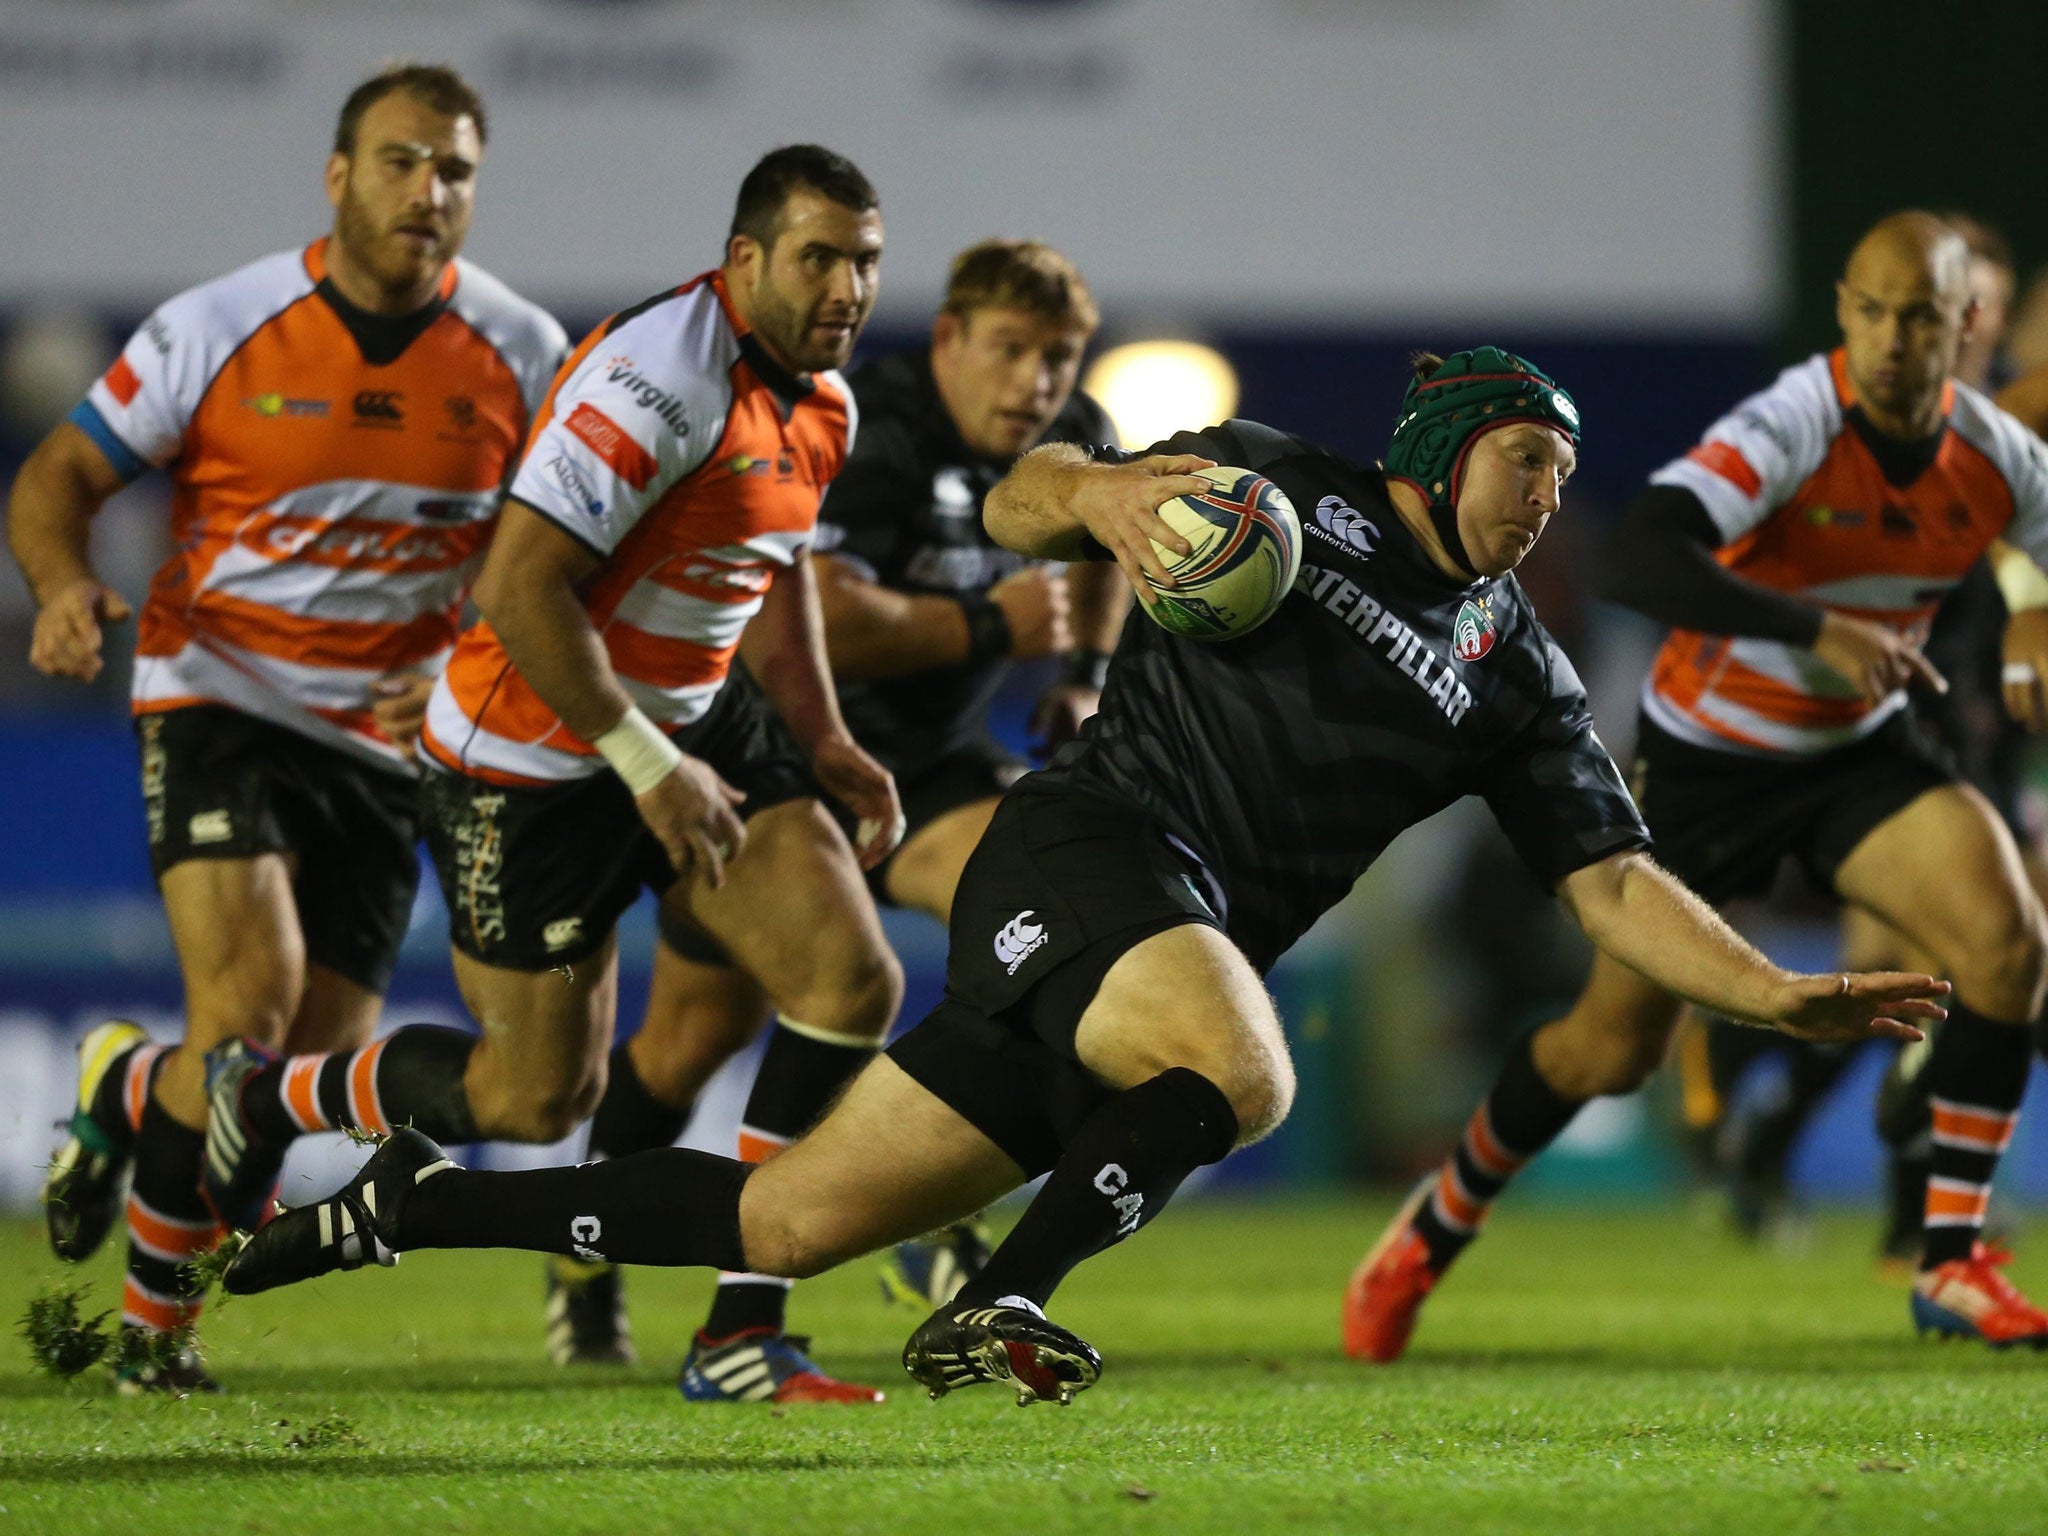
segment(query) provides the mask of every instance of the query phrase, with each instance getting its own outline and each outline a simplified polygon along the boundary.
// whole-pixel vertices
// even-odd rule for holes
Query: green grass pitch
[[[1510,1202],[1434,1301],[1410,1358],[1390,1370],[1349,1365],[1335,1346],[1338,1289],[1388,1208],[1364,1199],[1259,1204],[1189,1201],[1069,1282],[1055,1313],[1103,1349],[1105,1379],[1069,1409],[1021,1409],[994,1387],[927,1403],[895,1364],[911,1316],[881,1306],[868,1261],[799,1289],[792,1325],[814,1331],[826,1366],[891,1389],[881,1409],[686,1406],[671,1373],[709,1287],[702,1274],[635,1272],[632,1288],[643,1365],[629,1372],[552,1369],[540,1352],[540,1259],[516,1254],[416,1254],[399,1266],[226,1304],[206,1327],[224,1397],[183,1402],[133,1401],[31,1375],[18,1339],[0,1376],[0,1533],[487,1533],[697,1532],[989,1536],[1028,1531],[1545,1533],[2038,1532],[2048,1528],[2048,1357],[1914,1340],[1901,1290],[1874,1277],[1868,1220],[1831,1217],[1804,1257],[1749,1252],[1679,1211],[1583,1210]],[[34,1224],[0,1224],[0,1295],[11,1318],[56,1269]],[[119,1296],[113,1246],[88,1268],[100,1306]]]

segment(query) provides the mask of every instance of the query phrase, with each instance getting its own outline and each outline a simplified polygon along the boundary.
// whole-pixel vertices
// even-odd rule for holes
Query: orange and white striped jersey
[[[240,709],[387,767],[411,770],[371,718],[372,683],[396,669],[438,668],[445,660],[517,451],[567,345],[559,324],[480,269],[459,259],[447,269],[437,305],[410,319],[363,318],[325,284],[324,242],[276,254],[173,298],[148,318],[72,417],[125,474],[170,470],[176,552],[155,576],[139,621],[132,708],[140,715],[205,701]]]
[[[1652,483],[1683,488],[1699,498],[1726,541],[1715,558],[1744,579],[1922,639],[1941,600],[2000,535],[2048,565],[2048,445],[1978,392],[1954,382],[1945,387],[1945,426],[1930,461],[1907,483],[1893,484],[1850,413],[1855,401],[1841,351],[1800,362],[1712,426],[1696,448],[1652,475]],[[1698,745],[1750,753],[1812,755],[1860,738],[1873,731],[1907,702],[1903,689],[1873,705],[1809,650],[1777,641],[1674,630],[1663,643],[1643,690],[1644,713],[1663,730]]]
[[[604,560],[581,594],[617,677],[639,707],[664,728],[688,724],[704,715],[722,684],[746,623],[758,610],[777,573],[806,556],[824,489],[845,461],[857,424],[852,392],[836,371],[794,376],[771,359],[735,313],[721,276],[712,272],[611,318],[582,342],[556,379],[510,492]],[[552,782],[586,776],[605,767],[589,745],[573,735],[519,673],[488,623],[467,630],[429,703],[423,742],[432,759],[451,770],[501,782]]]

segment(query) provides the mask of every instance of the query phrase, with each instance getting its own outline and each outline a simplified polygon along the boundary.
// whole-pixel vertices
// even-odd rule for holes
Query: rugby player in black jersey
[[[1150,541],[1187,552],[1156,508],[1205,484],[1188,471],[1222,461],[1268,474],[1302,512],[1308,546],[1295,590],[1263,628],[1227,644],[1194,644],[1143,621],[1126,624],[1098,713],[1052,762],[1007,795],[962,876],[953,906],[947,999],[857,1078],[819,1125],[760,1167],[673,1148],[575,1168],[516,1173],[465,1172],[417,1133],[401,1131],[339,1195],[266,1225],[230,1263],[224,1285],[243,1294],[427,1247],[504,1246],[802,1276],[957,1218],[1042,1172],[1048,1179],[979,1275],[910,1337],[904,1365],[934,1395],[979,1381],[1012,1381],[1021,1401],[1068,1398],[1097,1379],[1100,1356],[1041,1310],[1066,1272],[1153,1218],[1188,1174],[1271,1130],[1289,1109],[1294,1075],[1262,974],[1406,828],[1467,793],[1485,797],[1510,837],[1600,947],[1679,993],[1805,1038],[1915,1037],[1945,985],[1923,975],[1797,976],[1770,964],[1649,858],[1642,819],[1593,728],[1583,690],[1510,574],[1556,511],[1576,457],[1579,419],[1569,397],[1525,360],[1484,348],[1417,364],[1383,473],[1248,421],[1181,435],[1128,463],[1055,444],[1028,454],[988,498],[987,524],[1005,547],[1039,558],[1113,557],[1138,589],[1167,578]]]
[[[1074,386],[1099,314],[1082,275],[1064,255],[1037,241],[991,238],[956,256],[928,347],[883,356],[850,374],[860,420],[854,449],[821,508],[815,558],[829,657],[850,731],[896,776],[907,826],[900,846],[867,877],[877,899],[947,920],[960,871],[1005,790],[1027,767],[991,737],[988,711],[1010,661],[1065,654],[1065,672],[1041,698],[1032,725],[1056,747],[1091,713],[1130,598],[1113,567],[1084,565],[1068,572],[999,547],[983,529],[982,501],[1022,452],[1046,441],[1098,444],[1115,439],[1107,413]],[[759,1031],[771,1010],[764,990],[711,939],[664,909],[645,1023],[613,1052],[606,1093],[591,1123],[591,1155],[612,1158],[674,1143],[709,1077]],[[840,1040],[786,1018],[776,1020],[743,1118],[738,1155],[756,1162],[808,1127],[875,1048],[870,1039]],[[782,1335],[788,1282],[775,1276],[724,1275],[681,1384],[691,1401],[765,1398],[781,1354],[771,1341]],[[632,1358],[618,1267],[558,1257],[548,1269],[549,1350],[558,1363],[624,1362]],[[896,1248],[883,1275],[892,1295],[931,1306],[947,1299],[987,1252],[978,1223],[964,1222]],[[781,1391],[858,1401],[860,1390],[810,1374]]]

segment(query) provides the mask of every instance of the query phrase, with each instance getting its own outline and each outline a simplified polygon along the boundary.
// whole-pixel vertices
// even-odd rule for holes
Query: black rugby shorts
[[[1835,873],[1872,830],[1926,791],[1961,781],[1952,759],[1901,711],[1864,739],[1813,757],[1753,756],[1692,745],[1642,718],[1629,783],[1654,839],[1657,860],[1713,905],[1768,892],[1783,861],[1794,859],[1819,890],[1833,892]]]
[[[503,785],[435,769],[424,775],[425,836],[449,910],[452,944],[465,955],[498,968],[537,972],[577,963],[598,951],[643,888],[665,893],[677,875],[618,776],[607,769],[584,778],[546,786]],[[790,800],[824,797],[799,748],[751,676],[736,667],[703,718],[670,734],[681,751],[706,762],[747,797],[738,810],[743,820]]]
[[[247,859],[266,854],[290,855],[294,861],[293,896],[309,959],[380,995],[388,985],[409,921],[418,881],[418,782],[411,770],[379,767],[282,726],[220,704],[195,704],[135,718],[151,863],[158,880],[175,865],[194,859]]]
[[[1006,796],[962,875],[951,915],[946,1001],[888,1048],[897,1065],[984,1133],[1032,1177],[1050,1167],[1080,1121],[1112,1092],[1079,1063],[1074,1049],[1077,1025],[1114,962],[1146,937],[1189,922],[1223,929],[1222,894],[1200,862],[1176,846],[1134,807],[1067,791],[1026,791]]]

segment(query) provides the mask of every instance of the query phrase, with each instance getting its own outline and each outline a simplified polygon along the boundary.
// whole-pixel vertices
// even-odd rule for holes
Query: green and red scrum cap
[[[1451,354],[1431,376],[1410,381],[1384,463],[1389,476],[1410,483],[1433,508],[1454,509],[1464,465],[1473,443],[1486,432],[1511,423],[1535,422],[1557,429],[1577,447],[1581,436],[1580,417],[1574,401],[1547,374],[1525,359],[1495,347],[1485,346]]]

